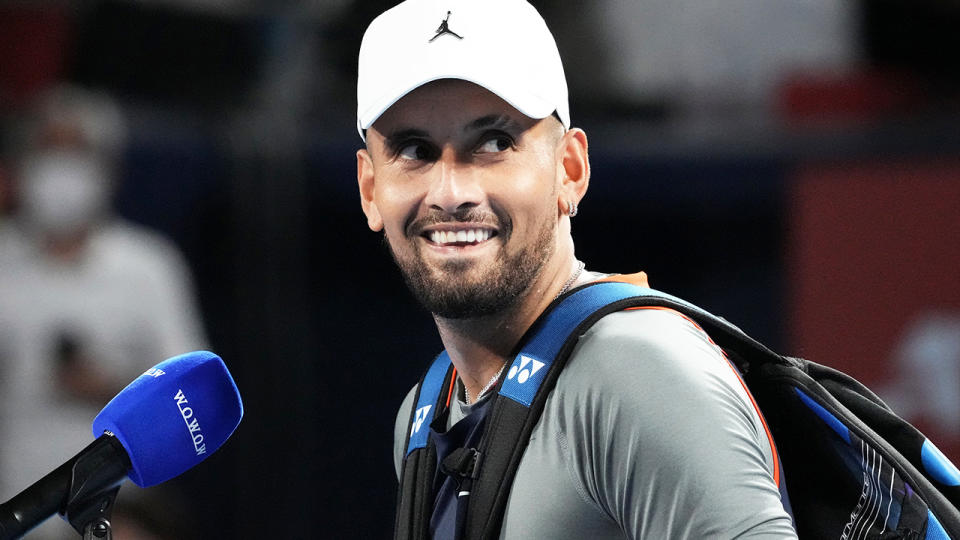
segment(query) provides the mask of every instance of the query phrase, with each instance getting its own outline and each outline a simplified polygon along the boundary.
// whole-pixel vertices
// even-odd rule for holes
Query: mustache
[[[414,220],[406,227],[407,234],[411,236],[418,236],[428,227],[439,224],[458,223],[471,223],[487,225],[501,229],[501,219],[494,213],[473,208],[467,208],[453,213],[446,212],[441,210],[433,210],[429,213]]]

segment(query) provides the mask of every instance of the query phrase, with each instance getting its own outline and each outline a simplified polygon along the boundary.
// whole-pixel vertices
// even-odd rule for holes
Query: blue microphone
[[[212,352],[198,351],[171,358],[146,371],[109,402],[93,421],[92,429],[95,437],[107,432],[112,433],[127,451],[131,464],[129,478],[140,487],[148,487],[168,480],[195,466],[216,450],[230,437],[242,418],[243,408],[238,390],[223,361]]]
[[[211,352],[197,351],[171,358],[149,369],[132,382],[108,403],[93,421],[94,442],[74,457],[0,507],[0,539],[18,538],[55,513],[63,514],[81,533],[80,526],[68,514],[78,501],[117,489],[126,476],[140,487],[148,487],[176,477],[201,462],[218,449],[236,429],[243,415],[243,407],[238,390],[222,359]]]

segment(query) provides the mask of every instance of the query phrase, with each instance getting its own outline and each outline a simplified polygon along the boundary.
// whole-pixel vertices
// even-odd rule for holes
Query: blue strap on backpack
[[[700,325],[740,371],[768,423],[790,482],[787,489],[798,534],[803,538],[877,538],[960,539],[960,471],[911,425],[895,415],[875,394],[849,376],[817,363],[778,355],[725,320],[676,297],[648,288],[621,282],[596,282],[573,289],[554,302],[528,331],[504,377],[488,417],[485,434],[463,474],[471,486],[461,538],[498,538],[512,481],[532,431],[564,365],[579,337],[594,323],[606,314],[632,307],[666,307],[682,313]],[[427,538],[437,460],[423,428],[444,405],[453,374],[448,355],[441,353],[421,381],[410,421],[410,437],[401,477],[397,519],[396,538]]]

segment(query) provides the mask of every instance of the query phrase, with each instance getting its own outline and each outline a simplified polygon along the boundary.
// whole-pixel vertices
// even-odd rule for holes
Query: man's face
[[[552,117],[541,120],[530,119],[484,88],[459,80],[441,80],[417,88],[388,109],[367,132],[367,149],[358,152],[358,176],[364,209],[372,230],[383,230],[392,253],[416,298],[431,312],[446,318],[468,318],[496,313],[513,304],[527,290],[556,251],[559,214],[558,193],[562,178],[558,145],[564,128]]]

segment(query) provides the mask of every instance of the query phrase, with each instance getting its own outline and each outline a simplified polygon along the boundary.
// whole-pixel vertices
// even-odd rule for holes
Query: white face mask
[[[39,154],[29,159],[25,165],[21,179],[24,216],[31,225],[44,233],[61,235],[79,231],[95,222],[107,206],[109,193],[105,168],[98,158],[78,152],[56,151]]]

